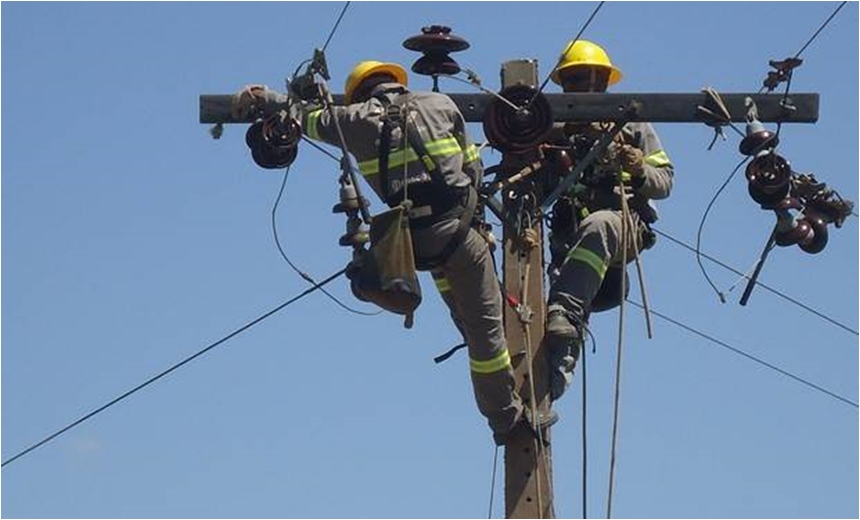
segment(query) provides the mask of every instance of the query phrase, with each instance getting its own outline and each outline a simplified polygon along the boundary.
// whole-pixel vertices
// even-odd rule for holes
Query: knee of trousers
[[[580,224],[578,245],[589,249],[597,254],[604,253],[607,258],[614,257],[619,248],[622,231],[622,219],[620,213],[612,210],[600,210],[588,215]]]

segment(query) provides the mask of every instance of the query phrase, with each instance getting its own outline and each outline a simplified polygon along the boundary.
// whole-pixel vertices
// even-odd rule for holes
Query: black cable
[[[606,1],[600,1],[575,37],[569,44],[568,46],[558,59],[555,65],[532,98],[527,106],[530,107],[539,94],[541,93],[563,60],[565,55],[579,38],[580,38],[592,21],[605,2]]]
[[[490,496],[489,498],[488,519],[492,519],[494,500],[495,486],[495,482],[497,471],[497,465],[499,449],[499,446],[494,446],[494,453],[493,466],[491,480]]]
[[[745,352],[722,341],[693,328],[658,312],[650,308],[650,312],[660,318],[716,344],[792,379],[853,407],[857,409],[859,404],[821,387],[811,382]],[[640,308],[644,307],[637,302],[630,300],[626,300],[631,304]]]
[[[285,261],[300,277],[311,285],[315,285],[316,281],[308,274],[297,267],[290,259],[283,248],[279,238],[276,215],[279,205],[284,193],[289,174],[290,168],[289,165],[285,170],[282,183],[271,213],[271,222],[274,239],[278,250],[281,256]],[[369,312],[361,311],[351,308],[325,289],[320,288],[320,291],[339,306],[349,312],[363,316],[374,316],[378,315],[383,311]]]
[[[858,331],[844,324],[782,292],[767,285],[760,281],[756,280],[756,285],[817,316],[855,335],[860,335]],[[691,246],[672,236],[655,228],[651,228],[655,233],[687,249],[692,252],[696,253],[716,264],[738,275],[748,279],[747,274],[715,258],[695,249]]]
[[[582,381],[582,519],[588,518],[587,513],[587,422],[587,403],[586,390],[587,386],[586,367],[586,354],[585,349],[581,347]],[[584,341],[582,346],[584,347]]]
[[[317,290],[345,273],[346,268],[344,268],[292,298],[283,303],[222,338],[144,382],[107,403],[80,418],[54,433],[3,462],[0,467],[3,467],[45,444],[71,429],[121,401],[179,368],[264,320],[295,302]]]
[[[347,1],[344,6],[327,39],[322,49],[324,52],[327,48],[327,47],[335,33],[345,13],[351,2]]]
[[[718,198],[743,165],[751,158],[747,157],[739,163],[720,187],[710,201],[701,219],[698,227],[695,251],[697,262],[704,277],[716,293],[722,303],[726,302],[725,294],[719,290],[711,279],[701,261],[701,257],[700,248],[703,229],[709,213]]]
[[[794,58],[798,58],[803,51],[810,45],[829,23],[844,6],[848,1],[843,1],[827,19],[812,36],[795,55]]]

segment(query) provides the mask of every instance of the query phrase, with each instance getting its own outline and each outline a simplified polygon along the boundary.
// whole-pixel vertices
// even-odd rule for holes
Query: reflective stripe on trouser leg
[[[548,311],[562,308],[581,318],[585,317],[591,306],[591,302],[598,291],[608,266],[621,260],[620,242],[622,221],[620,212],[608,210],[599,210],[590,214],[581,222],[576,245],[568,254],[559,276],[550,291]]]
[[[450,290],[442,294],[462,332],[468,346],[471,378],[478,408],[486,418],[493,431],[503,433],[509,430],[521,411],[522,403],[514,391],[514,378],[504,334],[502,318],[503,306],[492,259],[486,242],[475,230],[470,230],[462,243],[439,270],[448,282]],[[438,275],[434,274],[434,279],[439,280]]]

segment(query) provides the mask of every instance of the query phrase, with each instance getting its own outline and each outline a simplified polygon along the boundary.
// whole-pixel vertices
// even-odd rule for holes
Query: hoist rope
[[[290,267],[304,280],[312,285],[316,285],[316,281],[309,274],[302,270],[293,263],[286,253],[281,243],[278,232],[276,216],[279,205],[284,193],[290,170],[289,165],[285,170],[279,192],[271,210],[271,222],[274,241],[281,256]],[[374,316],[378,315],[383,311],[368,312],[355,309],[342,302],[324,288],[320,288],[320,291],[339,306],[349,312],[363,316]]]
[[[530,388],[530,407],[534,424],[532,426],[535,431],[534,447],[535,465],[538,470],[535,476],[538,507],[538,518],[543,518],[542,474],[539,470],[539,457],[544,456],[545,468],[549,465],[548,455],[544,448],[543,431],[538,424],[538,411],[536,389],[534,379],[532,346],[530,336],[530,322],[519,315],[519,319],[522,329],[526,358],[527,370]],[[528,307],[528,290],[531,262],[531,250],[526,253],[525,267],[523,264],[523,255],[517,252],[517,271],[519,276],[520,290],[520,303],[524,313]],[[528,213],[523,211],[523,203],[520,207],[520,228],[530,230],[532,226]],[[522,219],[525,214],[526,220]]]
[[[618,335],[615,378],[614,402],[613,411],[613,421],[611,439],[609,475],[607,502],[607,518],[611,518],[614,493],[614,485],[617,439],[620,403],[620,389],[625,310],[626,294],[625,296],[626,278],[627,252],[631,230],[629,225],[630,221],[629,207],[626,201],[623,182],[619,175],[618,184],[621,201],[622,216],[621,265],[620,301],[619,308]]]
[[[652,314],[683,329],[746,358],[780,374],[790,378],[805,385],[806,386],[853,407],[858,409],[858,403],[828,390],[818,385],[778,367],[729,344],[659,312],[652,309]],[[632,300],[628,300],[629,303],[640,308],[641,304]]]
[[[756,285],[803,309],[821,318],[842,329],[855,335],[860,335],[858,331],[811,307],[792,297],[756,279]],[[738,275],[748,279],[748,275],[710,255],[699,251],[699,254],[704,258]],[[651,228],[655,233],[694,253],[697,251],[694,247],[656,228]]]
[[[232,338],[247,330],[297,301],[321,288],[345,273],[346,268],[340,270],[299,294],[253,320],[197,352],[110,401],[29,447],[3,462],[0,467],[4,467],[8,464],[29,453],[98,414],[116,404],[188,363],[203,355]]]
[[[531,106],[531,105],[543,90],[551,78],[563,61],[566,54],[579,39],[595,17],[605,2],[606,1],[600,1],[584,24],[576,35],[559,57],[555,65],[542,83],[537,91],[528,103],[527,108]]]
[[[323,53],[326,50],[328,45],[332,39],[342,20],[346,11],[349,6],[351,2],[347,1],[344,6],[339,15],[333,27],[330,32],[322,49]]]

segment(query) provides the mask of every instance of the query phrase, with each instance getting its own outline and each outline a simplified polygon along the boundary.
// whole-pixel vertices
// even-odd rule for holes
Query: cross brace
[[[615,121],[623,117],[622,110],[632,100],[640,101],[642,108],[632,120],[663,123],[705,123],[696,106],[706,105],[706,95],[702,93],[584,93],[545,94],[552,109],[554,121],[561,122]],[[818,93],[798,93],[789,95],[786,101],[789,108],[782,104],[783,94],[760,94],[728,93],[720,95],[734,122],[745,122],[746,110],[744,102],[746,97],[752,97],[758,109],[758,118],[761,122],[812,123],[818,121],[819,99]],[[250,123],[250,120],[233,118],[230,112],[232,95],[200,95],[200,123],[206,124],[225,123]],[[449,93],[448,95],[460,109],[467,122],[481,122],[488,105],[496,98],[488,94],[467,94]],[[278,99],[269,101],[264,108],[265,113],[274,113],[286,106],[286,98],[280,95]],[[335,95],[335,104],[342,104],[343,95]]]

